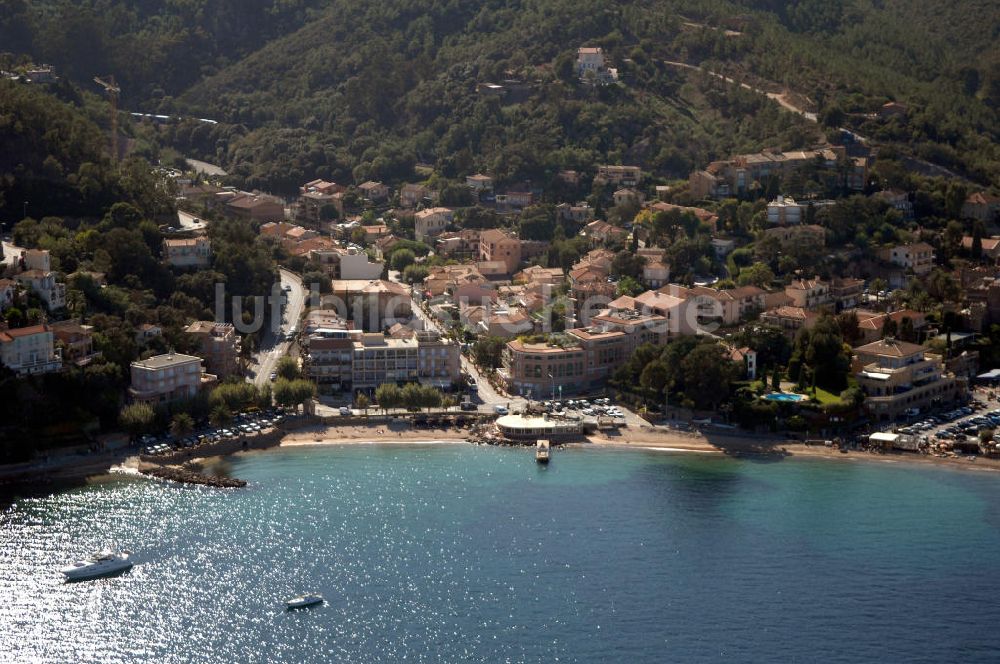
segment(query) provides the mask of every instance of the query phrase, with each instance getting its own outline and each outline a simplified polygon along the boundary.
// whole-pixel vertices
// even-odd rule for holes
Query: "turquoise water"
[[[786,402],[798,402],[807,399],[804,395],[789,393],[772,393],[762,397],[766,400]]]
[[[251,482],[246,490],[224,491],[140,481],[126,481],[17,501],[0,519],[0,662],[397,662],[944,662],[1000,661],[1000,572],[1000,475],[842,460],[763,461],[637,451],[557,450],[549,468],[537,467],[529,450],[442,445],[423,447],[379,446],[291,448],[237,458],[232,473]],[[65,585],[56,567],[106,543],[136,550],[142,562],[124,577]],[[304,591],[320,591],[330,603],[314,610],[286,614],[282,600]]]

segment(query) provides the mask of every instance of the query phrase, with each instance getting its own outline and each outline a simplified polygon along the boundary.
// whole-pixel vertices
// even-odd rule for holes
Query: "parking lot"
[[[575,418],[584,417],[610,417],[616,420],[625,420],[625,412],[620,408],[612,403],[609,398],[597,398],[592,400],[584,399],[573,399],[561,401],[548,401],[540,402],[541,409],[557,417]]]
[[[231,424],[221,427],[202,427],[184,438],[176,439],[168,433],[158,437],[146,435],[140,439],[143,453],[150,455],[164,454],[185,448],[192,449],[202,444],[216,443],[224,440],[256,435],[269,429],[285,419],[285,414],[279,409],[248,413],[242,413],[235,416]]]
[[[981,430],[992,430],[1000,428],[1000,408],[990,410],[987,404],[981,401],[973,401],[968,404],[939,414],[925,416],[910,424],[894,428],[896,433],[912,436],[932,446],[937,445],[971,442],[978,442]]]

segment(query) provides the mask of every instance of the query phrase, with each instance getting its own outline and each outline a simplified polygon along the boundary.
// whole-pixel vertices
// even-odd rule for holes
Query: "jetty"
[[[218,488],[242,488],[247,486],[247,481],[239,479],[219,476],[206,475],[196,470],[184,466],[164,465],[144,465],[138,469],[141,474],[181,483],[208,486]]]

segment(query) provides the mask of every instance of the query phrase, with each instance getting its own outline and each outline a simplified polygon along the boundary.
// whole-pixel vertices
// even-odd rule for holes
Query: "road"
[[[698,66],[676,61],[663,60],[663,63],[669,66],[704,72],[711,76],[719,79],[731,84],[738,85],[743,88],[765,96],[775,101],[781,106],[787,110],[802,116],[814,123],[818,121],[816,113],[811,112],[797,106],[790,101],[788,97],[788,93],[780,93],[768,92],[762,89],[754,87],[746,83],[737,81],[732,78],[716,72]]]
[[[180,228],[186,231],[204,230],[207,225],[206,221],[196,216],[178,209],[177,215]]]
[[[274,330],[267,328],[261,338],[260,347],[250,363],[250,369],[255,372],[252,382],[260,387],[269,382],[271,374],[275,369],[279,359],[288,354],[292,342],[285,340],[292,328],[298,324],[305,307],[306,292],[300,278],[293,273],[284,269],[280,269],[281,287],[289,286],[291,290],[287,293],[287,302],[281,322],[280,329],[280,334],[275,334]]]
[[[522,408],[527,403],[525,399],[518,397],[512,397],[499,394],[474,364],[465,354],[460,354],[461,367],[464,373],[476,380],[478,397],[483,403],[479,410],[492,411],[494,405],[503,405],[512,408]],[[418,302],[412,299],[412,289],[410,289],[411,295],[412,309],[415,316],[423,322],[425,329],[437,331],[444,336],[445,332],[437,321],[423,310]],[[409,287],[408,285],[400,281],[400,273],[396,271],[389,271],[389,280]]]
[[[200,173],[215,176],[224,176],[228,174],[224,169],[217,165],[195,159],[187,158],[185,160],[189,167]]]

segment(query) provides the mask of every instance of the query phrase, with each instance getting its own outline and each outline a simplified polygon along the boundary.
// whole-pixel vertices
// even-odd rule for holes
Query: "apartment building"
[[[56,281],[56,274],[35,269],[29,269],[14,276],[15,280],[23,286],[36,293],[45,304],[48,310],[52,311],[65,307],[65,284]]]
[[[414,208],[424,200],[432,195],[432,191],[427,186],[420,184],[407,183],[402,186],[400,190],[400,205],[405,208]]]
[[[769,224],[774,225],[796,225],[802,223],[804,216],[805,206],[797,203],[794,199],[784,196],[778,196],[775,201],[768,203],[767,208],[767,219]]]
[[[389,338],[382,334],[364,334],[352,340],[351,365],[351,389],[372,390],[384,383],[417,382],[443,388],[461,381],[460,356],[458,345],[442,338],[435,332],[419,331],[411,338]]]
[[[258,222],[264,222],[279,221],[285,218],[284,205],[281,200],[272,196],[240,192],[229,197],[225,204],[225,213],[230,217]]]
[[[390,191],[389,187],[381,182],[371,181],[367,181],[358,186],[358,189],[365,198],[370,201],[381,201],[388,198]]]
[[[185,331],[197,341],[199,347],[198,354],[205,362],[206,371],[223,379],[239,373],[240,340],[232,324],[220,323],[209,321],[197,321],[190,324]]]
[[[595,180],[601,181],[616,188],[629,187],[635,187],[641,183],[642,179],[642,174],[640,166],[618,165],[599,165],[596,174]]]
[[[522,261],[521,240],[502,230],[496,229],[491,229],[482,232],[480,236],[479,257],[482,262],[502,262],[507,274],[514,274]]]
[[[436,207],[417,211],[414,216],[414,221],[415,237],[417,241],[425,241],[430,238],[441,234],[454,219],[454,212],[451,208],[443,207]]]
[[[34,292],[45,304],[50,312],[64,307],[66,303],[66,289],[65,284],[58,282],[56,273],[51,271],[51,258],[48,250],[24,250],[17,265],[24,270],[14,276],[15,280],[24,287]]]
[[[635,299],[641,303],[647,300],[654,304],[659,297],[661,302],[673,302],[662,298],[666,296],[685,301],[688,305],[696,308],[695,319],[699,325],[720,324],[727,326],[735,325],[763,310],[765,306],[767,292],[755,286],[746,286],[723,290],[700,286],[688,288],[675,284],[669,284],[656,291],[649,292],[657,294],[642,294]]]
[[[689,178],[689,190],[695,198],[713,198],[743,195],[760,186],[773,176],[782,180],[807,165],[817,165],[831,184],[844,184],[849,190],[858,191],[864,189],[868,173],[868,160],[863,157],[848,157],[844,146],[827,146],[816,149],[784,152],[772,150],[751,154],[736,155],[727,160],[713,162],[704,169],[693,172]]]
[[[663,344],[671,337],[666,317],[633,309],[619,309],[593,317],[589,327],[568,329],[561,344],[545,343],[531,343],[520,340],[509,341],[504,349],[503,366],[498,372],[510,392],[537,399],[546,398],[554,391],[557,395],[573,393],[600,385],[644,343]]]
[[[411,300],[408,288],[400,284],[380,279],[376,280],[332,280],[332,298],[327,298],[337,307],[338,313],[346,319],[352,321],[357,328],[370,332],[379,332],[397,322],[408,320],[412,317]]]
[[[326,385],[336,390],[349,389],[352,384],[353,370],[354,343],[347,330],[322,330],[311,334],[303,340],[304,363],[303,368],[306,377],[321,385]]]
[[[917,242],[908,244],[890,247],[882,251],[882,258],[895,265],[918,275],[928,274],[934,267],[934,248],[925,242]]]
[[[42,324],[28,327],[0,330],[0,365],[21,376],[59,371],[62,367],[61,355],[54,345],[54,335],[49,325]]]
[[[964,382],[956,379],[954,375],[946,372],[940,356],[929,354],[927,347],[890,338],[886,338],[855,349],[854,361],[856,381],[866,395],[865,405],[870,415],[880,421],[890,421],[903,417],[914,409],[925,410],[963,398],[966,388]]]
[[[829,283],[824,281],[818,277],[811,279],[796,279],[785,287],[785,293],[791,300],[792,306],[808,309],[812,309],[832,302]]]
[[[82,366],[94,357],[101,354],[93,352],[93,326],[81,324],[79,319],[71,319],[50,324],[56,345],[61,352],[62,359],[66,362],[72,362]]]
[[[156,404],[194,398],[200,390],[213,385],[216,381],[216,376],[206,373],[202,365],[202,359],[194,356],[174,353],[167,353],[131,363],[131,385],[128,392],[134,401]]]

